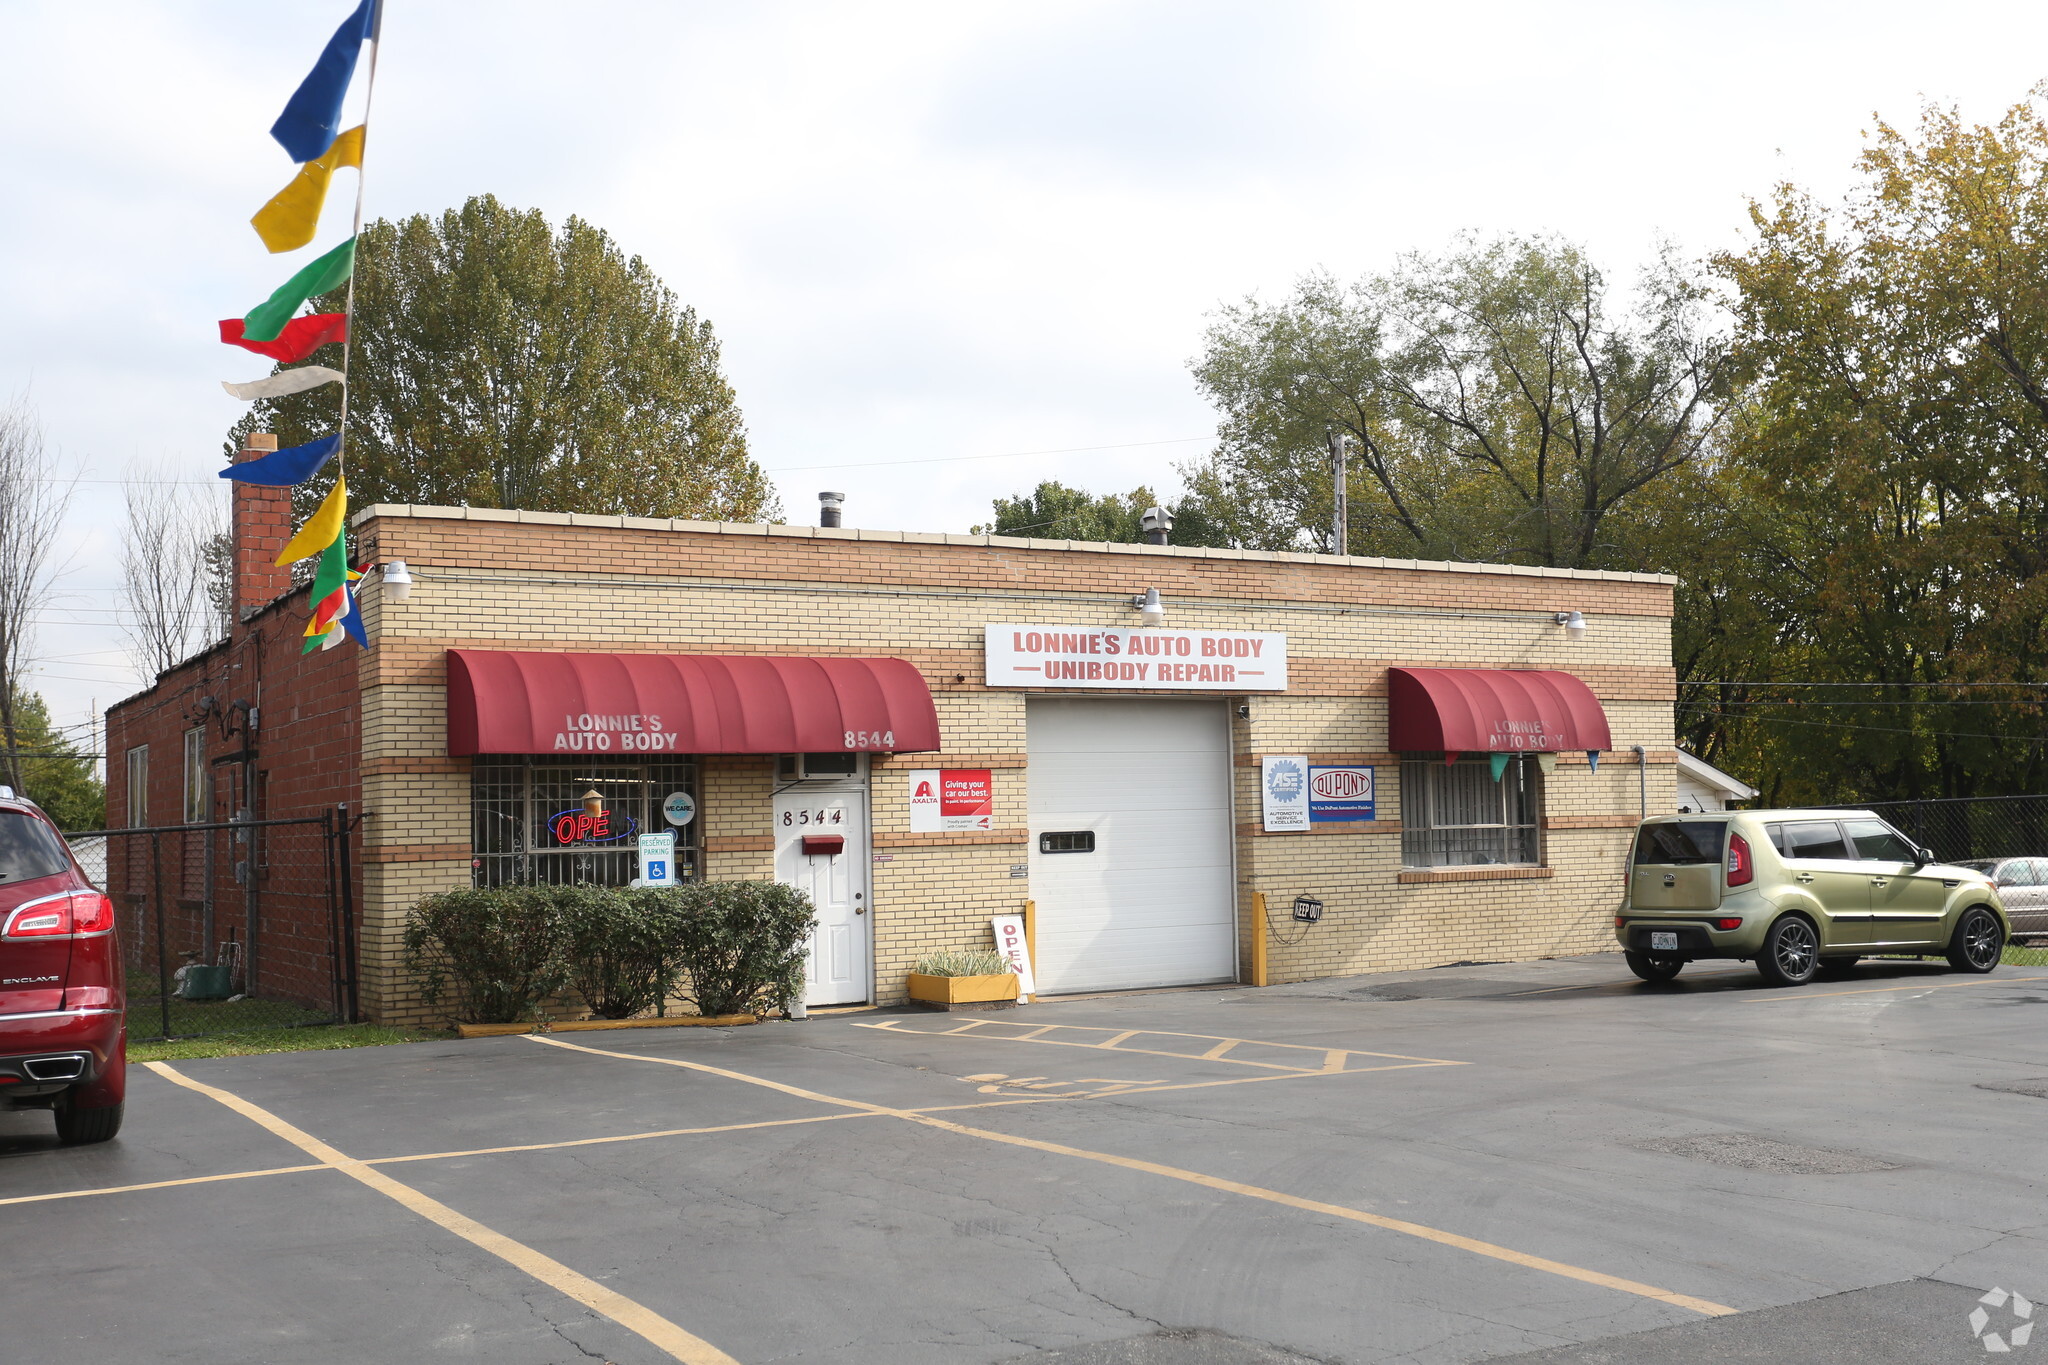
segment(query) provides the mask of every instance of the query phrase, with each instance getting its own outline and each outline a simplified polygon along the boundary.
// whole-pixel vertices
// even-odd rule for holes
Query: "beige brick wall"
[[[1131,628],[1130,594],[1158,585],[1171,627],[1284,631],[1291,656],[1288,693],[1248,695],[1249,719],[1234,721],[1242,960],[1251,962],[1254,892],[1271,904],[1270,980],[1604,948],[1642,779],[1652,812],[1675,805],[1669,579],[1489,567],[780,527],[740,527],[451,509],[374,508],[356,518],[365,554],[406,559],[418,581],[407,604],[365,594],[377,648],[361,656],[366,833],[364,1005],[381,1020],[428,1017],[399,969],[398,936],[407,907],[425,892],[468,884],[469,761],[446,756],[444,652],[450,648],[895,656],[917,665],[934,692],[945,753],[876,757],[872,777],[874,959],[879,1000],[900,1001],[909,963],[932,949],[988,945],[988,916],[1020,907],[1030,888],[1009,869],[1027,859],[1026,693],[982,686],[981,629],[989,621]],[[1586,680],[1606,705],[1615,744],[1595,774],[1580,755],[1565,755],[1546,784],[1545,877],[1417,883],[1400,881],[1400,770],[1388,752],[1385,670],[1389,665],[1562,668]],[[1257,757],[1274,752],[1376,764],[1378,824],[1286,836],[1258,833]],[[772,878],[770,758],[709,756],[700,770],[705,868],[713,878]],[[996,830],[988,835],[910,835],[905,773],[939,765],[995,768]],[[1305,891],[1325,900],[1324,922],[1307,928],[1286,920],[1287,903]],[[1550,618],[1564,608],[1583,611],[1592,628],[1575,643]],[[1649,751],[1640,772],[1629,746]]]

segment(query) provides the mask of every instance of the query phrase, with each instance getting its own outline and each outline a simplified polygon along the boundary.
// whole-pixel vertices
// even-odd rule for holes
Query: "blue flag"
[[[361,0],[354,12],[341,24],[273,126],[272,135],[298,163],[319,159],[330,147],[339,133],[342,105],[364,42],[376,37],[378,0]]]
[[[242,482],[277,487],[297,485],[312,477],[339,448],[339,435],[329,435],[308,443],[275,451],[256,459],[232,465],[218,472],[219,477]]]
[[[346,587],[350,607],[342,619],[342,624],[347,634],[363,649],[371,648],[362,621],[357,589],[358,585],[350,582]]]

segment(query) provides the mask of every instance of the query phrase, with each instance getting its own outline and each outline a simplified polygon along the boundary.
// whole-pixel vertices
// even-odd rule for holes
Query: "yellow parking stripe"
[[[837,1097],[761,1077],[683,1059],[597,1049],[545,1035],[527,1035],[528,1041],[620,1060],[656,1063],[723,1077],[821,1103],[896,1118],[964,1136],[1081,1159],[1163,1177],[1407,1235],[1493,1259],[1649,1299],[1710,1316],[1731,1315],[1739,1310],[1720,1304],[1422,1225],[1149,1161],[962,1125],[923,1113]]]
[[[735,1358],[642,1305],[527,1246],[501,1234],[336,1149],[264,1109],[225,1090],[194,1081],[164,1062],[149,1062],[148,1068],[181,1086],[210,1097],[314,1157],[317,1161],[384,1195],[427,1220],[516,1267],[569,1298],[627,1328],[684,1365],[739,1365]]]
[[[1981,986],[2009,985],[2048,980],[2048,976],[2020,978],[1984,979],[1956,982],[1926,983],[1880,988],[1865,988],[1837,991],[1811,991],[1794,988],[1797,993],[1744,999],[1740,1003],[1768,1003],[1876,993],[1888,993]]]
[[[109,1187],[99,1187],[4,1198],[0,1198],[0,1206],[33,1203],[101,1195],[135,1192],[278,1175],[322,1171],[330,1168],[321,1164],[312,1164],[235,1172]]]

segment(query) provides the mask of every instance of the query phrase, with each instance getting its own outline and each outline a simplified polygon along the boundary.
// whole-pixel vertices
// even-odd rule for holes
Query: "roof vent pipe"
[[[845,494],[841,492],[822,491],[818,494],[820,505],[819,523],[820,527],[835,528],[842,526],[842,511],[845,500]]]
[[[1163,546],[1169,544],[1169,535],[1174,523],[1174,517],[1159,505],[1145,509],[1141,517],[1141,525],[1146,543]]]

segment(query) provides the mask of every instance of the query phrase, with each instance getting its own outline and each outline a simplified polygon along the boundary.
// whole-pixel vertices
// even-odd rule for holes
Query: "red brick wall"
[[[140,744],[150,747],[146,825],[184,824],[184,734],[201,725],[211,790],[203,820],[224,821],[246,808],[258,819],[317,817],[346,802],[352,815],[361,811],[357,669],[361,652],[353,643],[307,655],[300,653],[307,613],[303,592],[273,602],[236,626],[230,639],[159,677],[155,685],[107,710],[108,824],[128,827],[128,752]],[[185,947],[213,954],[202,925],[210,897],[217,941],[243,929],[247,903],[234,865],[250,851],[225,832],[211,838],[211,878],[206,835],[197,833],[109,839],[109,890],[120,904],[132,971],[131,997],[155,993],[154,886],[161,886],[171,966]],[[331,958],[325,853],[317,828],[296,826],[265,831],[253,862],[259,909],[257,994],[323,1009],[330,1003]],[[237,702],[257,708],[254,735],[246,732],[246,711]],[[254,752],[253,762],[238,761],[246,740]],[[361,905],[359,870],[353,903]]]

